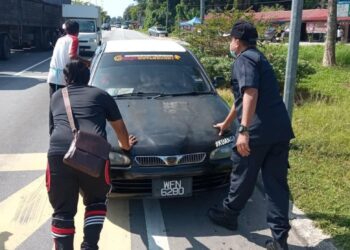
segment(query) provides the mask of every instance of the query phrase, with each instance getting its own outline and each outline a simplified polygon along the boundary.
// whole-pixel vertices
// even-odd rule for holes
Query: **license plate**
[[[191,196],[192,194],[192,180],[191,176],[186,178],[182,178],[162,179],[154,179],[152,182],[152,187],[153,197],[160,198],[182,197]]]

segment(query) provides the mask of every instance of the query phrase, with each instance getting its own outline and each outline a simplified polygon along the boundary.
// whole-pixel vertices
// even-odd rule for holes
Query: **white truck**
[[[62,17],[66,20],[71,19],[69,20],[74,20],[78,22],[80,27],[79,38],[79,53],[83,55],[88,54],[92,55],[101,43],[102,36],[101,31],[101,21],[100,8],[96,6],[62,4]]]

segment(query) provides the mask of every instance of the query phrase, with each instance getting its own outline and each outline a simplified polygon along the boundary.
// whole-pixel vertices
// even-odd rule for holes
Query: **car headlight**
[[[214,150],[210,153],[210,159],[212,160],[216,160],[230,158],[232,153],[233,143],[229,143]]]
[[[89,41],[91,43],[97,43],[97,39],[95,38],[90,38]]]
[[[123,154],[122,154],[115,152],[111,152],[109,153],[110,163],[112,165],[122,165],[127,166],[125,165],[130,165],[131,161],[129,157]]]

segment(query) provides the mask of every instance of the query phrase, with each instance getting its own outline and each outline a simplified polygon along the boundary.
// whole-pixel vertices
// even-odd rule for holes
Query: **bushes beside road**
[[[275,45],[274,46],[270,45],[271,46],[266,46],[260,47],[260,50],[264,52],[267,58],[271,63],[275,71],[276,75],[278,81],[280,86],[280,90],[283,92],[285,71],[286,67],[287,49],[285,46]],[[225,78],[227,87],[229,87],[229,83],[231,76],[231,71],[230,71],[233,60],[228,55],[220,57],[210,56],[203,56],[199,55],[200,61],[204,66],[211,77],[218,76],[222,76]],[[301,59],[298,61],[297,78],[298,83],[303,79],[305,79],[316,73],[314,66],[310,64],[307,60]]]

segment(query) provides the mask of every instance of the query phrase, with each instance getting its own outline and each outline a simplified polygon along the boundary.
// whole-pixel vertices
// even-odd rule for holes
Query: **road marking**
[[[0,233],[6,233],[11,236],[5,243],[5,249],[15,249],[19,246],[47,221],[51,217],[52,209],[48,199],[45,183],[45,177],[42,175],[0,203]],[[100,249],[115,249],[117,243],[119,249],[131,250],[130,216],[129,215],[129,200],[111,199],[108,205],[108,211],[100,239]],[[35,153],[33,154],[0,154],[0,176],[2,171],[45,170],[47,159],[46,153]],[[85,207],[80,196],[78,206],[78,211],[75,217],[76,232],[75,239],[75,249],[80,249],[80,245],[83,239],[84,215]],[[46,236],[51,239],[49,230]]]
[[[146,226],[148,241],[148,249],[153,250],[161,248],[163,250],[169,250],[169,244],[167,236],[162,213],[159,201],[155,199],[143,199],[143,203],[145,216]]]
[[[19,246],[34,232],[38,229],[50,218],[52,211],[51,207],[48,201],[48,197],[45,185],[45,181],[44,174],[32,182],[0,203],[0,232],[6,232],[11,235],[5,243],[5,249],[15,249]]]
[[[28,153],[24,154],[0,154],[0,172],[3,171],[21,171],[40,170],[44,170],[46,169],[47,157],[47,153]]]
[[[46,59],[31,66],[19,72],[14,74],[13,76],[18,76],[24,73],[25,72],[30,70],[49,60],[52,58],[50,57]]]
[[[47,76],[39,75],[23,75],[19,76],[9,75],[5,76],[7,75],[0,75],[0,78],[13,78],[11,79],[16,78],[29,78],[38,79],[47,80]]]
[[[129,204],[129,200],[114,199],[110,199],[108,206],[107,217],[105,221],[101,235],[100,249],[110,249],[131,250],[131,236],[130,227]]]
[[[116,248],[124,250],[130,250],[131,248],[130,218],[129,217],[129,200],[118,200],[114,199],[109,201],[107,214],[100,237],[99,246],[100,249],[116,249]],[[84,217],[85,207],[82,201],[82,196],[79,199],[77,216],[76,214],[75,219],[75,224],[76,232],[74,240],[74,249],[80,249],[80,245],[83,240]]]
[[[82,201],[82,197],[80,195],[78,204],[77,213],[75,217],[74,216],[75,229],[76,227],[74,238],[74,249],[80,249],[80,246],[83,240],[83,231],[84,217],[85,207]]]

